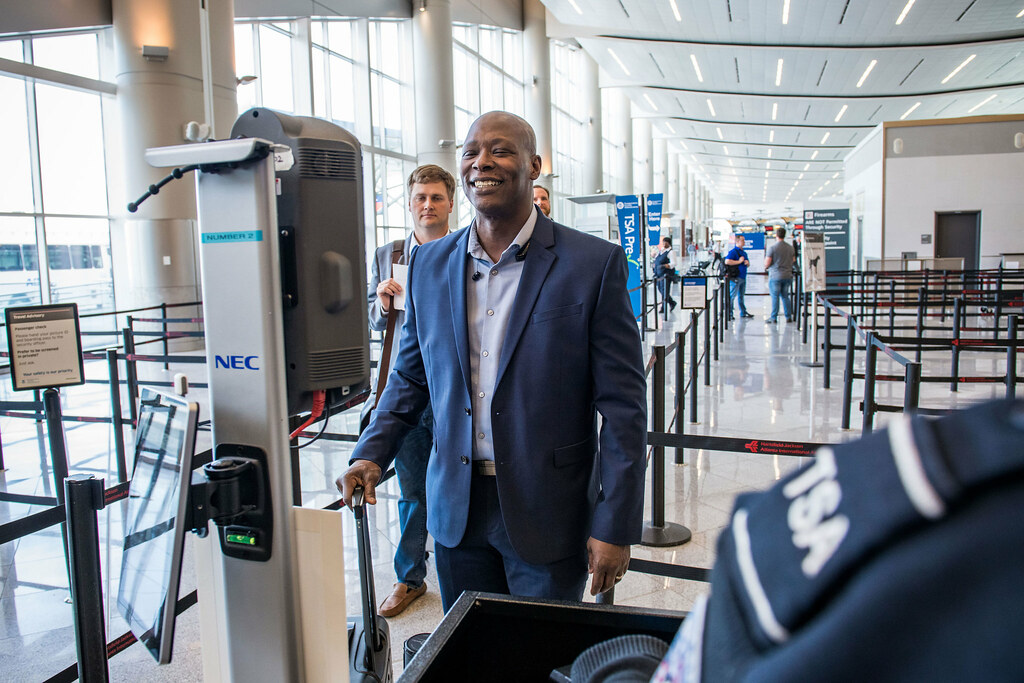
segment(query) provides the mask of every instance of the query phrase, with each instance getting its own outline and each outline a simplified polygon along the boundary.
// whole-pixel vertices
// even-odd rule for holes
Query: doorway
[[[935,258],[963,258],[965,270],[977,270],[979,266],[980,244],[980,211],[956,211],[954,212],[935,212],[935,237],[934,254]]]

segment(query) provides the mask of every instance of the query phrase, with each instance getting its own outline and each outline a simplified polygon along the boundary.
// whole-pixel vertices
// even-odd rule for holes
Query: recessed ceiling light
[[[901,24],[907,15],[916,0],[909,0],[898,17],[896,21],[896,25],[901,25]]]
[[[725,145],[723,145],[723,149],[725,154],[728,155],[730,154],[728,147]]]
[[[802,179],[804,179],[803,178],[805,174],[804,172],[801,172],[798,177],[798,181]]]
[[[776,86],[780,86],[781,82],[783,67],[783,59],[779,58],[777,62],[777,68],[775,84]]]
[[[769,148],[767,151],[767,156],[770,157],[772,156],[772,152],[773,152],[772,148]]]
[[[680,140],[680,143],[683,149],[687,151],[688,151],[688,148],[684,140]]]
[[[703,77],[695,54],[691,53],[690,58],[695,72],[699,82],[703,82]]]
[[[877,60],[873,59],[869,64],[858,81],[856,85],[857,89],[861,87],[870,73],[877,64]]]
[[[771,131],[770,129],[769,139],[769,143],[774,142],[775,132],[773,128]]]
[[[658,107],[657,106],[646,92],[643,95],[644,98],[650,106],[650,107],[656,111],[658,111]]]
[[[677,134],[671,123],[666,123],[666,124],[667,129],[673,134]]]
[[[901,121],[905,119],[923,103],[919,101],[909,108],[900,118]]]
[[[716,132],[719,138],[720,139],[724,139],[724,136],[720,127],[716,127]]]
[[[814,150],[811,157],[812,160],[816,159],[819,153],[819,150]]]
[[[802,170],[806,171],[809,170],[810,166],[810,162],[806,163],[804,169]]]
[[[681,22],[682,20],[680,13],[677,6],[676,0],[669,0],[672,11],[677,22]]]
[[[766,169],[770,169],[771,167],[771,163],[772,162],[768,161],[766,163]]]
[[[569,3],[578,14],[582,15],[584,13],[583,12],[578,5],[576,1],[577,0],[568,0]],[[910,1],[913,2],[913,0]]]
[[[631,76],[630,72],[626,66],[614,51],[612,48],[608,48],[609,53],[618,64],[627,76]]]
[[[941,81],[942,85],[946,83],[953,77],[964,67],[976,57],[976,54],[972,54],[966,59]]]
[[[774,102],[772,108],[772,119],[773,121],[777,119],[778,106],[778,102]]]
[[[988,97],[984,100],[980,102],[973,107],[968,110],[968,113],[972,113],[977,109],[986,104],[992,100],[997,96],[995,92]]]
[[[790,0],[784,0],[782,18],[782,22],[784,25],[788,24],[789,18]]]
[[[706,101],[710,112],[712,116],[717,116],[714,107],[710,98],[707,98]]]
[[[847,110],[849,106],[844,104],[836,116],[834,120],[835,122],[839,122]]]
[[[1024,17],[1024,9],[1022,9],[1016,16],[1016,18],[1021,18],[1023,15]]]
[[[824,145],[830,136],[830,132],[826,132],[821,140],[820,144]]]

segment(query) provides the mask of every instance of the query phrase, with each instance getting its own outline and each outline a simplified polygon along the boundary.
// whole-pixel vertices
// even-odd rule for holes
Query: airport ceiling
[[[557,21],[560,35],[573,36],[601,67],[601,87],[623,89],[633,102],[633,116],[652,119],[654,137],[664,137],[704,179],[716,201],[728,203],[799,202],[841,195],[843,158],[882,121],[945,118],[1024,112],[1024,0],[541,0]]]

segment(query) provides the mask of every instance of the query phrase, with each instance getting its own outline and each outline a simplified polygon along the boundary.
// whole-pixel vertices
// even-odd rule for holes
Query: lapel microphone
[[[483,274],[479,271],[475,271],[471,278],[473,281],[477,281],[481,279]]]
[[[532,236],[523,247],[523,248],[518,251],[514,257],[516,261],[521,262],[525,260],[528,251],[532,242]]]

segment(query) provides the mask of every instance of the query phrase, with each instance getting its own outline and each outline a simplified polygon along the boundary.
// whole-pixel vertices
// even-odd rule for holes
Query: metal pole
[[[1016,393],[1016,361],[1018,342],[1018,315],[1010,315],[1008,318],[1007,339],[1009,343],[1007,354],[1006,381],[1007,392],[1006,393],[1007,398],[1014,398]]]
[[[852,394],[854,359],[856,340],[856,330],[853,316],[852,315],[847,318],[846,353],[844,367],[844,383],[842,409],[842,420],[841,425],[843,429],[850,429],[852,402]]]
[[[995,298],[995,305],[993,331],[993,339],[999,340],[1000,324],[1000,320],[1002,312],[1003,272],[1002,263],[997,273],[997,281],[994,294]]]
[[[874,333],[868,333],[866,336],[866,355],[863,408],[862,427],[862,433],[865,434],[872,432],[874,405],[873,399],[875,386],[875,368],[877,360],[877,348],[873,342]]]
[[[823,367],[823,385],[826,390],[831,388],[830,376],[831,368],[831,355],[832,345],[831,341],[832,331],[832,322],[831,324],[832,311],[831,307],[827,305],[823,307],[824,318]]]
[[[704,362],[704,386],[711,386],[710,372],[711,354],[711,322],[710,311],[706,308],[700,312],[704,320],[704,346],[703,350]]]
[[[119,483],[128,481],[128,476],[123,428],[123,417],[121,400],[119,374],[117,363],[117,354],[116,349],[108,349],[106,352],[110,390],[112,423],[118,478]]]
[[[812,293],[812,313],[811,317],[812,331],[812,341],[813,345],[812,354],[812,361],[816,366],[819,362],[819,349],[818,326],[818,301],[816,293]]]
[[[51,469],[54,482],[54,491],[58,505],[64,505],[64,481],[68,476],[68,462],[64,429],[63,425],[59,390],[52,388],[47,388],[43,393],[42,397],[43,401],[47,435],[50,453]],[[66,563],[70,562],[67,528],[66,523],[61,523],[61,531]],[[68,563],[69,579],[70,579],[70,568]]]
[[[128,357],[135,355],[135,348],[133,336],[130,328],[123,328],[122,333],[123,343],[126,367],[126,384],[128,389],[129,409],[129,415],[133,427],[137,424],[138,416],[137,408],[138,396],[137,369],[136,362]]]
[[[167,316],[167,306],[165,302],[160,305],[162,314],[163,353],[165,357],[169,356],[168,323],[166,322]],[[164,366],[165,371],[169,369],[169,364],[165,359]]]
[[[78,679],[84,683],[105,682],[109,680],[104,619],[104,607],[96,511],[104,507],[104,481],[91,475],[79,474],[63,480],[62,496],[65,500],[66,520],[69,542],[70,584],[78,665]]]
[[[893,279],[890,283],[889,320],[889,336],[894,336],[896,300],[896,283]]]
[[[690,420],[692,424],[697,424],[697,396],[698,368],[697,321],[697,313],[692,310],[689,329],[690,333]]]
[[[714,318],[713,343],[713,351],[714,359],[717,363],[719,360],[719,344],[720,322],[719,314],[720,302],[720,290],[715,288],[713,298],[713,314]]]
[[[665,522],[665,477],[664,446],[654,446],[652,450],[651,476],[652,518],[650,524],[645,524],[642,534],[641,544],[656,547],[664,547],[678,545],[688,542],[692,535],[689,529],[677,524]],[[656,433],[665,433],[665,346],[654,345],[655,364],[653,369],[654,379],[652,394],[652,431]]]
[[[686,391],[685,382],[685,365],[684,361],[685,333],[679,330],[676,334],[676,341],[675,390],[677,404],[675,416],[675,434],[680,435],[685,434],[685,395]],[[674,462],[678,465],[684,464],[684,449],[674,448]]]
[[[904,407],[904,413],[909,414],[915,412],[918,408],[920,392],[921,368],[921,364],[917,362],[907,364],[905,371],[905,384]]]
[[[722,280],[723,281],[726,292],[725,296],[729,299],[727,303],[723,301],[723,309],[724,329],[728,329],[730,319],[733,313],[732,287],[730,277],[726,277]]]
[[[926,304],[926,288],[921,287],[918,292],[918,307],[916,325],[917,342],[916,349],[915,361],[921,363],[922,349],[921,341],[924,331],[924,320]]]
[[[963,298],[959,297],[954,300],[953,323],[953,338],[951,346],[951,377],[950,392],[958,392],[959,376],[960,341],[964,310],[964,302]]]
[[[641,275],[641,293],[642,329],[645,337],[648,328],[648,296],[647,291],[648,283]]]

